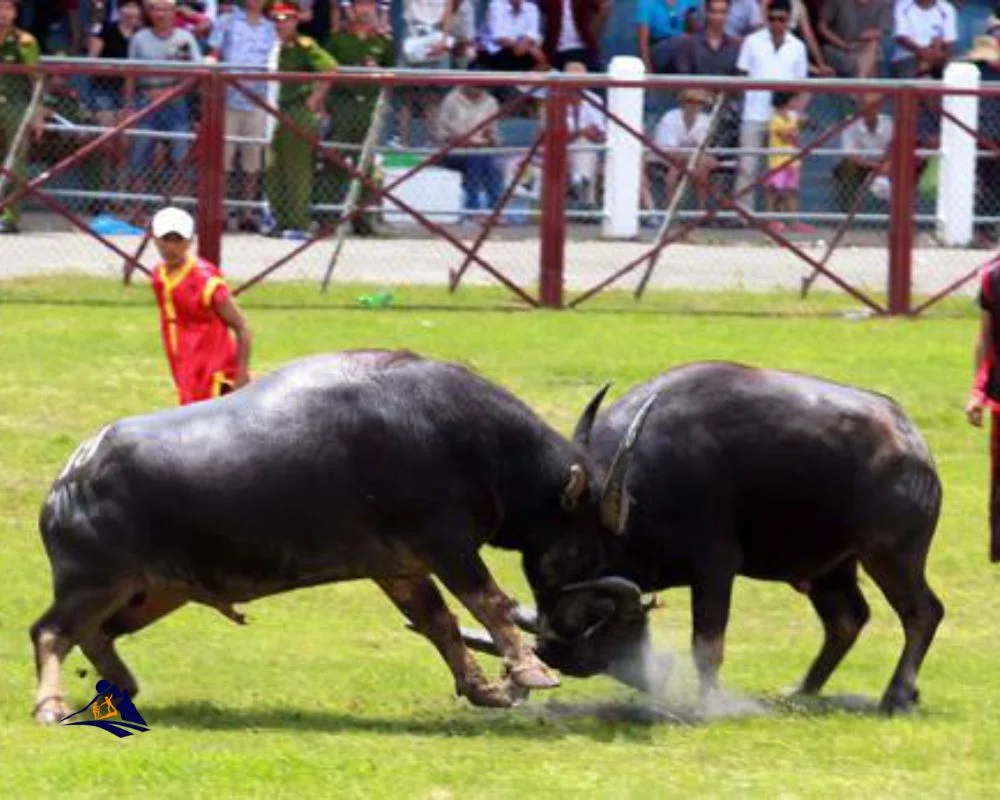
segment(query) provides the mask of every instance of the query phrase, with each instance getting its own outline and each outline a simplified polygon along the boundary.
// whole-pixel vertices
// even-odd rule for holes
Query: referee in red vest
[[[978,300],[982,310],[979,334],[976,341],[974,362],[975,372],[973,384],[966,407],[966,414],[969,422],[976,427],[982,426],[984,409],[989,408],[991,415],[991,441],[990,445],[991,469],[989,516],[991,534],[990,562],[1000,562],[1000,386],[997,360],[998,344],[997,336],[1000,331],[1000,258],[996,258],[982,274]]]
[[[252,335],[248,325],[230,292],[219,267],[193,254],[194,219],[185,211],[176,207],[167,207],[160,210],[152,219],[152,235],[163,262],[154,271],[153,284],[159,308],[163,343],[181,406],[217,397],[239,388],[249,381],[249,366]]]

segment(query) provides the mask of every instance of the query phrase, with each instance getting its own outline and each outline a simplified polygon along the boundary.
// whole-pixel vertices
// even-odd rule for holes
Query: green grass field
[[[147,288],[122,289],[107,281],[0,283],[0,666],[0,796],[15,798],[43,795],[192,797],[211,796],[335,796],[428,798],[745,796],[786,797],[996,796],[1000,762],[1000,643],[996,634],[1000,571],[986,562],[987,437],[962,418],[976,319],[971,302],[953,302],[953,314],[916,321],[650,313],[656,302],[635,313],[507,313],[487,307],[496,297],[466,293],[462,302],[485,307],[451,310],[441,292],[399,290],[396,308],[369,312],[348,307],[356,288],[319,300],[313,287],[263,287],[243,302],[256,334],[255,371],[260,373],[299,355],[359,346],[399,346],[466,363],[514,391],[566,434],[600,383],[613,378],[612,400],[634,383],[681,362],[709,357],[807,371],[893,394],[916,419],[936,455],[945,486],[944,514],[931,552],[929,577],[947,612],[921,675],[922,709],[905,718],[777,705],[766,714],[720,718],[697,726],[642,723],[621,712],[639,708],[637,696],[607,679],[574,680],[511,711],[476,710],[453,697],[450,677],[430,645],[403,629],[402,619],[372,584],[328,585],[246,605],[250,625],[241,629],[211,610],[190,606],[119,644],[143,689],[136,702],[152,731],[120,741],[92,728],[39,728],[30,717],[35,675],[27,629],[50,602],[49,568],[35,523],[47,487],[80,439],[117,417],[172,405],[174,398],[159,340],[155,307]],[[799,679],[819,646],[821,632],[807,601],[784,585],[740,581],[737,586],[722,680],[738,696],[767,700]],[[881,695],[898,656],[902,637],[895,617],[870,580],[862,579],[873,620],[827,689],[832,694]],[[658,644],[675,649],[688,674],[688,591],[665,592],[654,620]],[[75,651],[65,662],[65,684],[75,707],[90,699],[95,675],[79,676],[86,661]],[[485,552],[501,584],[521,599],[529,597],[515,556]],[[765,310],[765,302],[733,294],[720,302],[733,310]],[[497,660],[481,657],[491,673],[500,670]],[[678,304],[698,308],[697,296]]]

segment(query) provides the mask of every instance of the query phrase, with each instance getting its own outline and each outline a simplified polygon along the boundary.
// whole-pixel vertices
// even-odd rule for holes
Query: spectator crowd
[[[249,69],[323,73],[345,66],[587,73],[603,71],[613,54],[602,50],[614,0],[204,0],[69,0],[42,2],[0,1],[0,37],[16,55],[5,59],[26,61],[29,39],[41,53],[151,62],[219,62]],[[634,51],[650,73],[805,81],[808,77],[941,77],[946,64],[956,56],[958,10],[949,0],[636,0]],[[751,91],[716,102],[711,93],[688,91],[648,127],[661,155],[647,154],[641,202],[649,210],[658,205],[650,186],[659,180],[670,197],[687,170],[694,176],[698,205],[708,203],[705,186],[713,174],[729,173],[736,199],[750,209],[763,165],[768,173],[761,187],[767,210],[790,215],[798,209],[800,164],[789,160],[808,127],[811,94]],[[224,161],[233,208],[231,228],[296,237],[316,224],[315,206],[342,202],[350,179],[337,165],[316,165],[311,146],[256,104],[250,95],[267,96],[267,86],[249,83],[228,91]],[[93,179],[105,187],[140,194],[149,190],[150,163],[166,183],[154,189],[174,197],[192,192],[196,176],[188,153],[198,111],[196,100],[175,91],[181,78],[103,74],[87,82],[50,87],[34,131],[36,139],[54,112],[48,94],[60,95],[64,118],[74,116],[106,127],[174,92],[140,127],[158,136],[134,136],[129,149],[105,155]],[[445,93],[414,86],[398,93],[393,135],[402,147],[413,145],[418,118],[427,136],[440,144],[459,142],[473,152],[452,154],[443,165],[461,172],[466,209],[492,208],[503,189],[505,177],[498,160],[484,151],[504,143],[495,118],[506,91],[458,88]],[[282,84],[277,102],[285,120],[338,144],[357,163],[379,99],[375,88],[319,82]],[[872,152],[887,148],[893,124],[873,94],[853,100],[864,112],[844,134],[844,157],[833,172],[848,200],[870,183],[885,193],[885,160]],[[567,121],[572,141],[569,192],[585,207],[595,206],[605,119],[596,109],[602,97],[576,97]],[[938,114],[925,108],[921,122],[922,145],[934,147]],[[738,160],[701,153],[688,165],[689,154],[705,145],[740,152]],[[17,231],[16,213],[0,219],[0,231]],[[370,220],[363,216],[353,222],[357,233],[371,232]],[[977,54],[1000,52],[977,39]],[[12,124],[4,123],[4,149],[10,146]],[[258,212],[264,198],[271,212],[266,219]],[[1000,35],[1000,22],[983,36]],[[75,115],[65,103],[76,97]]]

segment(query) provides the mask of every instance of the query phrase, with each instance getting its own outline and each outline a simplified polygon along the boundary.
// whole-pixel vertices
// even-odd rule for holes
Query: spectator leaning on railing
[[[732,76],[738,74],[737,63],[741,47],[741,39],[726,33],[725,27],[730,5],[728,0],[707,0],[705,7],[705,20],[702,30],[684,37],[675,57],[675,64],[678,74]],[[720,109],[710,140],[710,147],[735,149],[739,146],[740,124],[742,98],[740,93],[730,93]],[[724,173],[726,183],[723,188],[726,194],[731,193],[733,172],[730,170]],[[719,158],[732,159],[730,155]]]
[[[944,68],[950,59],[957,37],[957,22],[955,7],[946,0],[897,0],[894,11],[894,38],[896,45],[890,70],[894,78],[930,77],[942,78]]]
[[[821,39],[825,42],[822,47],[824,56],[839,77],[849,77],[868,78],[876,76],[878,63],[881,57],[881,41],[885,31],[889,29],[892,22],[892,10],[889,0],[826,0],[821,9],[818,27]]]
[[[117,21],[95,22],[92,26],[88,46],[88,56],[92,58],[124,60],[128,58],[129,43],[142,24],[143,13],[140,0],[125,0],[117,6]],[[90,82],[91,93],[89,97],[98,124],[106,129],[121,121],[125,104],[124,92],[125,78],[112,76],[92,76]],[[121,192],[124,187],[126,153],[118,147],[102,150],[100,162],[103,175],[101,186]]]
[[[197,43],[190,32],[176,26],[176,0],[149,0],[146,5],[152,27],[140,30],[131,39],[129,45],[129,58],[136,61],[164,62],[169,61],[198,62],[202,61]],[[192,117],[187,98],[182,96],[159,108],[139,124],[142,130],[180,134],[192,132]],[[180,78],[143,74],[138,77],[128,76],[125,85],[125,102],[129,107],[144,108],[154,102],[180,82]],[[152,161],[159,140],[149,136],[136,136],[132,150],[131,181],[135,191],[141,191]],[[188,188],[182,185],[189,171],[179,168],[189,149],[189,142],[182,138],[171,138],[165,142],[172,156],[173,168],[168,194],[175,195]]]
[[[705,20],[701,30],[684,37],[675,57],[678,74],[728,76],[737,74],[737,61],[742,40],[727,33],[725,27],[729,6],[729,0],[708,0],[705,4]]]
[[[3,138],[0,163],[9,163],[15,176],[23,179],[27,142],[27,137],[23,134],[12,159],[10,150],[21,127],[29,122],[26,117],[30,107],[32,79],[26,75],[0,75],[0,128]],[[40,54],[38,42],[32,34],[14,27],[19,3],[14,0],[0,0],[0,61],[9,64],[37,64]],[[9,234],[18,232],[20,203],[13,203],[0,216],[0,234]],[[4,197],[11,191],[15,182],[7,179]]]
[[[262,170],[268,124],[268,113],[257,106],[233,87],[227,93],[225,164],[232,190],[237,188],[235,164],[238,155],[244,178],[237,196],[244,200],[258,200],[260,196]],[[209,42],[210,51],[207,61],[217,61],[258,71],[265,71],[278,39],[274,23],[264,15],[265,0],[245,0],[244,7],[223,15],[214,26]],[[245,208],[231,220],[242,230],[259,230],[260,222],[250,210]],[[266,98],[266,84],[261,81],[243,85],[262,99]],[[236,143],[228,141],[228,136],[253,139],[258,141]]]
[[[767,21],[767,28],[751,34],[743,42],[736,67],[748,77],[778,81],[802,81],[808,77],[808,61],[804,44],[788,31],[791,6],[789,0],[771,0]],[[772,114],[772,93],[767,90],[754,90],[745,92],[744,105],[740,133],[740,149],[745,150],[757,150],[765,148]],[[760,153],[741,154],[735,192],[741,193],[753,184],[759,172]],[[753,191],[749,190],[738,202],[746,208],[752,208]]]

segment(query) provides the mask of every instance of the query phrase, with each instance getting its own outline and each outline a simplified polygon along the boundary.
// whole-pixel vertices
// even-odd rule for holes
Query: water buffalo
[[[232,604],[302,587],[361,578],[371,578],[438,649],[455,678],[457,692],[476,705],[509,706],[529,689],[554,687],[559,681],[524,642],[511,619],[512,603],[497,586],[477,552],[484,543],[519,551],[539,588],[539,606],[553,595],[554,583],[592,577],[603,572],[604,552],[617,537],[601,521],[622,519],[620,488],[629,453],[624,447],[600,484],[583,448],[558,434],[512,395],[462,367],[397,351],[357,351],[299,359],[224,398],[115,422],[81,445],[56,479],[42,507],[39,525],[53,573],[54,602],[31,628],[39,679],[34,713],[41,722],[56,722],[68,712],[61,688],[61,661],[76,644],[106,680],[134,695],[137,684],[112,645],[116,636],[137,631],[190,601],[206,604],[242,623]],[[470,655],[431,575],[435,576],[484,624],[505,660],[506,680],[488,681]]]
[[[619,509],[629,524],[603,569],[630,581],[619,581],[619,597],[631,596],[631,601],[607,606],[607,584],[596,593],[577,583],[559,604],[551,600],[539,615],[537,652],[544,661],[570,675],[590,675],[629,662],[645,636],[644,615],[634,581],[645,593],[680,586],[691,586],[694,655],[703,695],[716,687],[735,576],[786,582],[808,595],[825,628],[825,641],[798,690],[817,694],[852,645],[870,614],[857,580],[858,564],[871,576],[898,615],[906,637],[901,657],[880,703],[885,712],[909,709],[917,700],[917,672],[945,612],[925,579],[925,562],[938,519],[942,492],[932,457],[918,430],[894,401],[882,395],[803,375],[718,362],[684,365],[636,387],[598,416],[597,412],[606,388],[597,394],[579,422],[574,437],[603,468],[610,465],[638,410],[653,404],[634,448]]]

